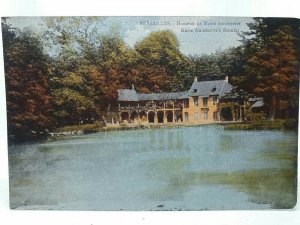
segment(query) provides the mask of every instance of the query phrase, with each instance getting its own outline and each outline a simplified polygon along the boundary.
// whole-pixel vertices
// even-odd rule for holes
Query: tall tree
[[[54,62],[53,66],[54,66],[51,76],[51,85],[52,91],[51,93],[55,119],[58,126],[72,124],[76,124],[83,121],[88,122],[99,117],[97,107],[94,101],[95,96],[97,93],[93,90],[87,77],[82,76],[82,68],[86,68],[87,61],[94,59],[93,63],[97,63],[97,58],[95,60],[96,50],[99,46],[99,35],[97,31],[98,27],[102,22],[102,18],[92,17],[48,17],[43,19],[47,27],[44,33],[44,43],[52,48],[50,52]]]
[[[117,98],[117,89],[127,87],[134,82],[134,75],[137,73],[131,73],[132,65],[136,62],[135,57],[137,53],[127,47],[125,43],[121,38],[118,32],[111,30],[109,34],[103,35],[101,28],[102,18],[79,17],[71,17],[55,18],[46,18],[45,21],[49,29],[45,32],[45,36],[50,44],[55,46],[55,52],[54,57],[56,66],[52,81],[54,105],[57,111],[56,115],[60,117],[59,121],[63,121],[69,123],[74,123],[73,119],[78,120],[79,118],[73,116],[74,114],[78,115],[94,115],[93,118],[100,117],[101,111],[105,110],[111,105],[115,105]],[[76,104],[68,104],[69,97],[80,99],[85,99],[87,103],[92,102],[94,110],[89,107],[80,107]],[[64,80],[69,80],[76,75],[81,78],[80,84],[82,88],[78,90],[78,85],[70,85],[66,86]],[[61,102],[64,98],[66,102]],[[66,112],[66,106],[68,106],[68,110]],[[82,103],[85,101],[77,101]]]
[[[299,20],[290,19],[262,18],[255,18],[254,23],[248,25],[252,31],[246,34],[244,41],[246,49],[246,62],[245,69],[246,75],[244,81],[251,90],[256,94],[264,97],[265,101],[269,108],[269,118],[274,119],[282,101],[286,101],[289,107],[295,108],[298,103],[299,59],[299,37]]]
[[[200,80],[219,80],[223,79],[228,75],[232,84],[239,85],[241,78],[244,74],[244,66],[245,62],[244,55],[244,48],[240,46],[238,47],[234,47],[230,48],[220,51],[216,51],[215,53],[199,55],[193,55],[189,56],[190,61],[192,66],[187,70],[189,71],[187,75],[189,80],[192,81],[193,77],[197,77],[199,81]],[[190,87],[190,82],[186,87]]]
[[[218,54],[220,54],[216,52],[216,53],[208,55],[206,54],[199,56],[190,56],[190,58],[193,63],[194,67],[193,72],[193,76],[195,76],[200,80],[212,80],[223,79],[226,75],[222,72],[218,63]]]
[[[179,81],[184,78],[185,66],[189,63],[187,58],[180,52],[178,40],[174,33],[168,30],[158,31],[150,33],[149,35],[140,42],[135,45],[135,49],[140,55],[140,59],[139,64],[145,66],[146,66],[150,69],[147,74],[145,78],[145,83],[151,76],[150,70],[152,72],[156,70],[157,77],[156,81],[152,80],[151,84],[147,87],[150,91],[154,91],[155,87],[157,87],[163,91],[172,91],[184,89],[183,83]],[[168,81],[168,83],[162,82],[164,81]]]
[[[22,32],[12,28],[3,18],[2,23],[3,41],[6,89],[7,103],[8,135],[19,141],[32,139],[43,135],[44,131],[52,127],[52,123],[50,98],[49,79],[50,59],[43,51],[41,40],[35,35],[29,32]]]
[[[230,81],[233,85],[237,85],[240,86],[240,82],[241,78],[245,73],[244,72],[245,59],[244,48],[243,46],[239,46],[237,47],[233,47],[216,53],[216,62],[222,74],[229,77]]]

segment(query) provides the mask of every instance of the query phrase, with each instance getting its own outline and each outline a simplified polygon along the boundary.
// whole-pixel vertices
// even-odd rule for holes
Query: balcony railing
[[[144,106],[119,106],[118,109],[121,110],[138,110],[142,111],[155,110],[180,110],[184,107],[180,106],[170,107],[159,106],[155,105],[157,106],[150,106],[152,107]]]

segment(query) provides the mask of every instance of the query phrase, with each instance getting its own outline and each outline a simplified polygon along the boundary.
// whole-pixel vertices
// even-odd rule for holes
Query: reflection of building
[[[228,77],[224,80],[206,81],[198,81],[196,77],[191,87],[187,92],[160,93],[140,94],[135,91],[134,87],[131,89],[118,89],[118,99],[119,105],[118,110],[119,116],[121,121],[125,121],[133,123],[176,123],[203,123],[224,120],[220,107],[220,103],[225,102],[236,102],[240,100],[239,98],[225,98],[233,89],[233,86],[228,83]],[[229,117],[229,120],[241,119],[243,112],[243,105],[240,105],[237,111],[238,116],[233,117]]]

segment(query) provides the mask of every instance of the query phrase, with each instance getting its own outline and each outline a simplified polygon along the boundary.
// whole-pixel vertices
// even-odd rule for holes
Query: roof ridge
[[[201,81],[197,81],[197,83],[204,82],[208,82],[221,81],[226,81],[222,79],[219,80],[209,80]]]

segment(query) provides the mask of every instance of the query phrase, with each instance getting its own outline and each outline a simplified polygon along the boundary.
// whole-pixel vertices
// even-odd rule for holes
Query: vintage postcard
[[[284,209],[292,209],[297,201],[297,176],[299,86],[300,20],[292,18],[209,17],[6,17],[1,19],[7,104],[10,205],[11,209],[80,210],[115,210],[154,211]]]

